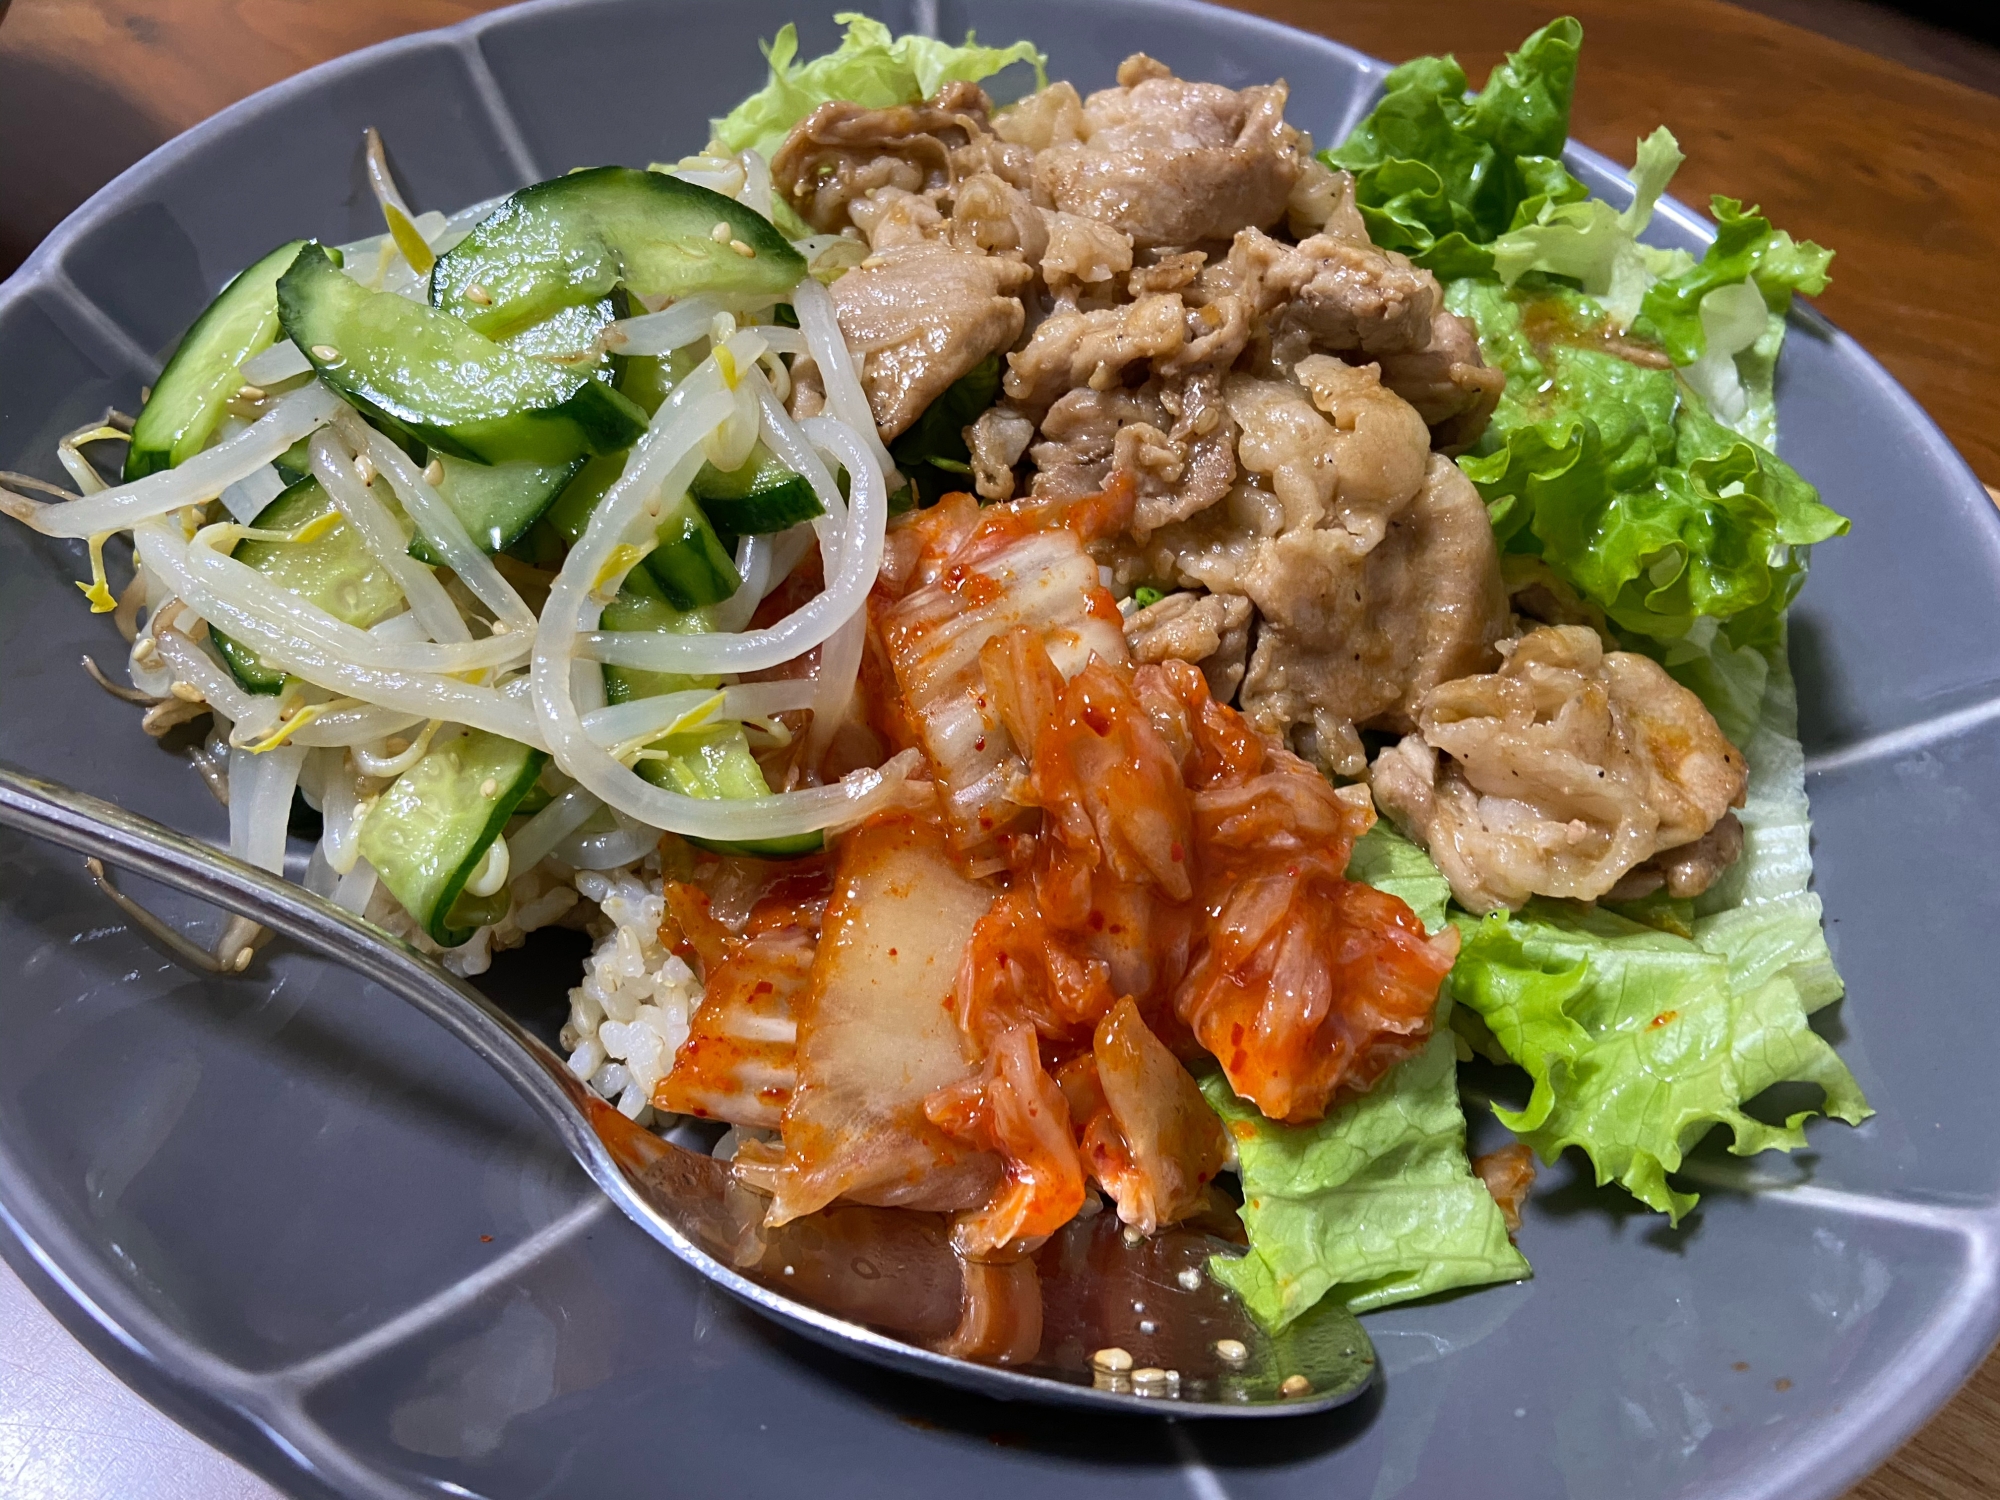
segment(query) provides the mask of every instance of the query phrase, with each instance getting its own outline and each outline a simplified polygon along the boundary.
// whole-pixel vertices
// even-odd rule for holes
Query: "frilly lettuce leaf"
[[[1457,917],[1466,941],[1448,982],[1454,1000],[1479,1014],[1508,1056],[1529,1072],[1534,1089],[1525,1109],[1496,1113],[1548,1162],[1572,1144],[1590,1155],[1599,1185],[1615,1180],[1676,1223],[1698,1199],[1667,1184],[1688,1149],[1717,1123],[1730,1127],[1735,1155],[1802,1146],[1805,1110],[1771,1126],[1744,1113],[1744,1103],[1779,1081],[1820,1084],[1825,1113],[1854,1124],[1871,1114],[1855,1079],[1806,1017],[1842,993],[1821,929],[1819,900],[1809,890],[1809,832],[1793,690],[1781,641],[1764,654],[1761,674],[1710,631],[1709,648],[1684,639],[1669,669],[1727,689],[1727,700],[1741,704],[1758,675],[1765,685],[1758,719],[1744,746],[1751,768],[1744,857],[1698,904],[1691,938],[1674,936],[1602,911],[1537,901],[1512,916]]]
[[[1238,1099],[1218,1072],[1201,1085],[1236,1142],[1245,1197],[1243,1217],[1252,1244],[1248,1255],[1211,1260],[1211,1270],[1266,1326],[1283,1327],[1331,1292],[1356,1313],[1462,1287],[1528,1276],[1528,1264],[1509,1240],[1499,1209],[1468,1165],[1448,1001],[1441,1001],[1438,1030],[1421,1053],[1397,1066],[1369,1093],[1346,1100],[1313,1125],[1289,1126],[1266,1120],[1250,1102]],[[1348,874],[1400,896],[1431,929],[1442,923],[1450,888],[1422,851],[1380,823],[1356,847]]]
[[[1377,246],[1403,252],[1441,277],[1489,274],[1494,263],[1490,243],[1512,226],[1533,221],[1549,204],[1580,202],[1587,192],[1561,165],[1582,31],[1578,21],[1564,16],[1535,32],[1491,74],[1482,92],[1468,99],[1464,69],[1450,56],[1417,58],[1391,71],[1378,106],[1340,145],[1321,154],[1328,165],[1355,173],[1357,204]]]
[[[1736,645],[1769,643],[1805,574],[1805,547],[1846,531],[1847,521],[1820,503],[1815,490],[1771,452],[1715,422],[1670,371],[1649,368],[1594,350],[1559,343],[1540,353],[1523,331],[1522,302],[1491,281],[1463,281],[1448,288],[1447,305],[1476,323],[1487,360],[1507,373],[1509,384],[1488,433],[1460,465],[1486,498],[1498,540],[1506,550],[1537,553],[1623,630],[1659,640],[1678,640],[1704,618],[1727,623]],[[1579,327],[1603,321],[1602,305],[1575,291],[1547,285],[1536,294]]]
[[[1650,221],[1655,205],[1684,158],[1673,135],[1662,126],[1638,144],[1633,172],[1635,198],[1623,212],[1598,199],[1545,201],[1533,219],[1503,234],[1493,245],[1494,272],[1503,284],[1510,287],[1531,270],[1572,279],[1589,295],[1598,298],[1620,331],[1631,325],[1649,288],[1659,279],[1688,269],[1694,262],[1685,252],[1658,249],[1641,244],[1637,238]]]
[[[980,81],[1019,61],[1033,65],[1038,87],[1046,85],[1045,56],[1026,40],[1005,48],[981,47],[969,31],[963,47],[918,35],[894,36],[885,25],[862,14],[847,12],[834,17],[848,28],[836,51],[806,62],[797,62],[798,39],[795,25],[786,23],[765,50],[771,71],[768,85],[711,125],[712,137],[731,153],[754,148],[769,161],[794,125],[826,101],[844,100],[875,109],[930,98],[946,81]]]
[[[1718,196],[1710,201],[1718,235],[1699,263],[1663,277],[1646,291],[1634,331],[1661,342],[1715,418],[1736,432],[1768,447],[1775,441],[1775,369],[1793,294],[1815,295],[1826,289],[1832,252],[1809,241],[1799,243],[1735,199]]]
[[[1717,223],[1717,235],[1699,263],[1649,289],[1636,329],[1660,342],[1678,365],[1693,363],[1706,348],[1698,309],[1711,291],[1749,281],[1756,287],[1770,311],[1784,314],[1794,294],[1817,295],[1829,284],[1828,270],[1833,253],[1809,241],[1796,243],[1787,232],[1774,229],[1755,207],[1745,210],[1739,200],[1717,195],[1711,201],[1711,212]]]

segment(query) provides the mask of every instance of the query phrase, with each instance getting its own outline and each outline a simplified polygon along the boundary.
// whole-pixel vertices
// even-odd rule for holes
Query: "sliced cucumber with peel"
[[[239,365],[274,342],[279,329],[275,286],[306,242],[295,239],[273,250],[237,275],[194,322],[159,376],[134,425],[123,471],[126,482],[182,463],[206,445],[230,397],[244,384]]]
[[[768,220],[731,198],[662,174],[617,165],[578,171],[517,191],[437,262],[431,272],[430,301],[495,338],[542,321],[563,308],[605,297],[620,285],[636,295],[677,297],[698,292],[780,296],[805,276],[806,262]]]
[[[442,476],[436,488],[462,522],[476,545],[489,554],[512,547],[546,511],[588,461],[581,458],[559,465],[519,462],[485,465],[438,454]],[[435,566],[444,564],[442,555],[419,533],[411,540],[410,555]]]
[[[742,582],[729,549],[692,495],[684,493],[666,505],[657,533],[657,544],[645,559],[645,566],[671,604],[683,611],[720,603],[735,594]]]
[[[713,631],[713,622],[705,610],[681,610],[672,605],[650,573],[639,566],[626,575],[616,596],[606,605],[600,616],[600,628],[607,631],[652,631],[676,634],[704,634]],[[602,667],[607,701],[613,703],[699,688],[714,688],[721,682],[718,676],[671,673],[609,665]]]
[[[683,494],[665,508],[657,533],[657,543],[641,564],[672,608],[684,611],[719,603],[733,595],[742,584],[729,547],[692,496]],[[623,455],[606,455],[589,460],[546,513],[552,525],[572,547],[581,538],[597,505],[623,470]]]
[[[506,884],[490,897],[471,896],[463,889],[482,864],[510,816],[534,786],[548,758],[545,753],[485,731],[471,730],[438,743],[385,790],[361,824],[357,846],[384,884],[435,942],[448,949],[468,941],[479,927],[500,920],[509,908]]]
[[[665,737],[647,747],[670,758],[638,760],[633,769],[645,780],[686,795],[709,798],[743,798],[768,795],[770,790],[740,724],[730,722]],[[599,620],[604,630],[644,630],[693,634],[714,628],[705,611],[675,610],[644,568],[635,568]],[[615,703],[691,689],[718,687],[720,678],[643,671],[608,665],[602,668],[608,702]],[[786,839],[749,841],[689,840],[717,853],[784,859],[816,852],[825,846],[822,834],[814,833]]]
[[[404,598],[392,577],[378,565],[353,529],[342,521],[310,542],[238,541],[231,555],[279,586],[311,602],[352,626],[367,628],[404,609]],[[282,491],[255,517],[256,528],[294,532],[335,508],[317,479],[307,478]],[[232,675],[251,693],[274,694],[281,690],[287,674],[263,661],[252,649],[211,627],[211,635]]]
[[[581,370],[509,350],[445,313],[393,294],[370,291],[338,270],[317,244],[307,243],[276,284],[280,322],[322,379],[388,428],[439,452],[487,464],[520,461],[554,465],[629,447],[644,430],[645,416],[630,400]]]
[[[719,534],[744,535],[775,533],[824,514],[824,508],[808,480],[783,464],[760,440],[746,463],[734,471],[724,472],[707,463],[697,474],[690,490]]]
[[[694,797],[713,799],[744,799],[770,795],[770,787],[750,748],[744,727],[734,721],[665,738],[649,748],[664,754],[666,759],[643,759],[634,766],[639,775],[657,785]],[[762,858],[793,858],[821,851],[825,836],[815,832],[779,839],[730,841],[689,837],[689,842],[717,853]]]

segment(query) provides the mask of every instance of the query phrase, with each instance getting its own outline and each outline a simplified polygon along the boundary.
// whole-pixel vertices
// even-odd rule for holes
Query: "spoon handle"
[[[674,1252],[707,1271],[704,1257],[674,1225],[636,1195],[593,1124],[595,1100],[547,1045],[462,980],[410,945],[298,885],[109,801],[0,765],[0,824],[127,869],[266,926],[381,985],[451,1033],[505,1079],[548,1125],[596,1184]]]

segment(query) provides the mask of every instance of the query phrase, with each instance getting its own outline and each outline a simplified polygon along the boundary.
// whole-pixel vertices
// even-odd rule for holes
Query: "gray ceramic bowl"
[[[282,953],[253,979],[202,983],[167,965],[92,894],[75,859],[0,838],[0,1251],[97,1355],[158,1406],[293,1492],[306,1495],[845,1496],[1066,1494],[1279,1497],[1478,1493],[1488,1498],[1832,1496],[1893,1450],[1970,1372],[1994,1335],[2000,1156],[1992,1147],[2000,1025],[1990,941],[2000,914],[1985,860],[2000,839],[2000,516],[1936,428],[1859,347],[1804,312],[1780,372],[1785,454],[1854,522],[1853,537],[1821,549],[1793,631],[1830,937],[1851,993],[1826,1024],[1881,1113],[1861,1129],[1816,1125],[1810,1153],[1738,1163],[1708,1147],[1695,1162],[1703,1208],[1677,1233],[1565,1164],[1543,1175],[1522,1233],[1537,1279],[1369,1318],[1387,1378],[1356,1408],[1253,1431],[1078,1419],[940,1392],[828,1354],[748,1318],[607,1208],[483,1067],[398,1003],[330,967]],[[55,436],[135,394],[216,285],[255,255],[298,233],[342,240],[377,229],[358,150],[363,126],[380,126],[413,202],[448,209],[578,165],[679,155],[762,76],[756,44],[796,11],[772,0],[547,0],[333,62],[243,102],[153,154],[71,217],[0,292],[0,465],[52,476]],[[0,757],[219,838],[226,820],[199,783],[77,670],[80,651],[118,652],[110,626],[77,606],[82,552],[0,528]],[[1135,45],[1191,75],[1239,84],[1286,76],[1299,124],[1334,140],[1367,108],[1384,66],[1320,39],[1176,0],[901,0],[875,9],[892,26],[1040,41],[1056,74],[1098,87]],[[497,989],[553,1026],[579,954],[555,945],[499,967]],[[1571,165],[1614,202],[1629,191],[1605,161],[1578,149]],[[1669,204],[1658,239],[1698,247],[1703,223]],[[802,28],[809,53],[832,44],[832,21],[815,13]]]

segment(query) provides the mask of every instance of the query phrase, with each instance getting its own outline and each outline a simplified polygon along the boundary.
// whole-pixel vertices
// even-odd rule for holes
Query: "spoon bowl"
[[[968,1262],[953,1252],[944,1216],[845,1204],[766,1230],[763,1198],[737,1181],[728,1163],[643,1130],[588,1089],[544,1042],[467,983],[406,943],[299,886],[102,799],[0,766],[0,822],[199,897],[348,967],[401,998],[469,1047],[528,1103],[605,1195],[675,1257],[755,1310],[811,1339],[878,1364],[1000,1398],[1188,1416],[1270,1416],[1324,1411],[1361,1395],[1374,1375],[1375,1353],[1356,1319],[1329,1300],[1276,1335],[1264,1330],[1204,1270],[1211,1255],[1232,1252],[1230,1214],[1129,1241],[1111,1213],[1075,1220],[1033,1253],[998,1262]]]

